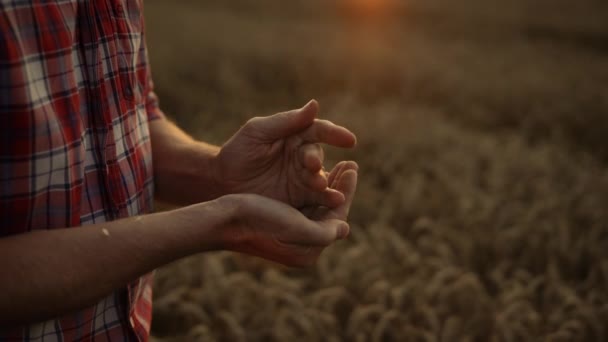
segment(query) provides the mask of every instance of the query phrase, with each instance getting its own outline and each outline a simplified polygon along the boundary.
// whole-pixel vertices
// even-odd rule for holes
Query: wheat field
[[[514,0],[510,2],[469,0],[455,2],[435,0],[242,0],[174,1],[148,0],[146,4],[148,43],[157,91],[166,114],[195,137],[220,145],[248,118],[299,107],[313,97],[321,102],[321,116],[351,128],[358,136],[358,147],[350,152],[328,148],[327,167],[342,159],[355,159],[360,165],[359,189],[351,214],[351,237],[326,250],[315,267],[303,270],[285,268],[263,261],[226,252],[195,256],[164,267],[157,272],[152,330],[156,342],[190,341],[607,341],[608,335],[608,2],[597,0]]]

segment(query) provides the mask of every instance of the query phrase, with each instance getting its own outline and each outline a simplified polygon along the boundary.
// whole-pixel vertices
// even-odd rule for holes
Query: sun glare
[[[391,7],[392,0],[346,0],[345,2],[348,10],[360,16],[369,17],[373,17],[380,16],[389,12]]]

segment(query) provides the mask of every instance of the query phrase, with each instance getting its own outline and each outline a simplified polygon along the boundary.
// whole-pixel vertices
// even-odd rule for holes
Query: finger
[[[340,177],[337,184],[336,189],[345,195],[345,202],[341,206],[337,207],[334,211],[337,216],[337,218],[345,220],[347,219],[352,202],[355,194],[357,183],[358,173],[353,169],[349,169],[344,171]]]
[[[292,232],[291,236],[276,240],[285,247],[288,248],[299,246],[326,247],[338,239],[344,234],[344,230],[349,228],[343,226],[348,225],[348,224],[342,220],[332,218],[328,218],[317,221],[310,220],[305,224],[300,225]]]
[[[311,190],[316,192],[320,192],[325,190],[328,186],[327,178],[325,173],[323,170],[319,170],[315,173],[312,173],[307,170],[302,170],[300,177],[302,178],[302,182]]]
[[[302,108],[272,115],[264,117],[257,117],[252,119],[246,124],[245,128],[251,131],[251,133],[260,138],[267,140],[272,141],[290,136],[302,131],[313,124],[319,110],[319,106],[316,100],[311,100]]]
[[[300,159],[301,164],[309,171],[315,173],[319,172],[322,168],[324,159],[324,152],[322,148],[319,144],[305,144],[300,147],[299,151]]]
[[[336,125],[329,121],[315,119],[313,124],[300,134],[300,136],[305,142],[324,143],[337,147],[350,148],[356,146],[356,136],[346,128]]]
[[[305,184],[310,184],[309,188],[314,191],[306,202],[307,205],[321,206],[333,209],[339,209],[346,201],[346,194],[342,192],[340,181],[343,174],[348,170],[357,171],[358,167],[357,163],[353,161],[342,161],[336,165],[329,175],[327,181],[316,180],[316,181],[311,180],[311,178],[307,178],[310,174],[303,176]],[[320,173],[325,173],[321,169]],[[322,189],[321,186],[325,186]]]
[[[359,167],[357,163],[353,161],[340,161],[334,168],[331,172],[328,177],[328,186],[333,189],[336,189],[338,185],[337,181],[339,180],[343,172],[347,170],[353,170],[357,171]]]
[[[348,236],[350,228],[347,222],[341,220],[333,219],[323,220],[317,222],[326,233],[326,238],[332,238],[326,241],[328,245],[334,242],[335,240],[342,239]]]
[[[322,206],[330,208],[335,208],[341,206],[345,201],[345,196],[339,191],[327,187],[324,191],[313,194],[314,200],[313,199],[314,204],[318,206]]]
[[[328,176],[328,185],[331,189],[335,188],[335,179],[340,178],[336,176],[342,173],[341,172],[342,169],[346,163],[346,161],[342,161],[337,164],[334,167]]]
[[[307,195],[307,199],[303,202],[306,206],[317,207],[321,207],[336,208],[342,205],[345,201],[345,196],[340,192],[334,189],[326,188],[319,191],[312,191]]]

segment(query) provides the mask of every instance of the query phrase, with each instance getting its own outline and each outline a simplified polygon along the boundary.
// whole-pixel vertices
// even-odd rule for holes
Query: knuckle
[[[247,135],[255,137],[259,135],[262,130],[264,129],[263,122],[266,119],[263,117],[257,116],[249,119],[241,129],[242,132]]]
[[[324,151],[323,147],[319,144],[316,144],[316,148],[319,155],[321,159],[324,159]]]
[[[315,158],[319,159],[323,159],[324,155],[324,151],[321,147],[312,145],[309,145],[302,149],[305,157]]]
[[[251,128],[256,126],[259,125],[260,121],[264,118],[257,116],[249,119],[246,123],[244,127],[247,128]]]

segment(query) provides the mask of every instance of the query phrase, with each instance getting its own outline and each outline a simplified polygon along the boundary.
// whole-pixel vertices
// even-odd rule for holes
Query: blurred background
[[[298,108],[314,97],[322,104],[321,116],[352,129],[358,136],[358,147],[353,151],[328,150],[327,168],[342,159],[355,159],[360,165],[360,185],[351,215],[352,237],[326,250],[316,267],[296,271],[228,252],[192,257],[158,270],[152,331],[156,341],[343,341],[600,341],[608,339],[608,66],[608,2],[601,0],[490,0],[231,0],[177,1],[146,0],[147,38],[157,93],[166,114],[195,137],[220,145],[250,117]]]

